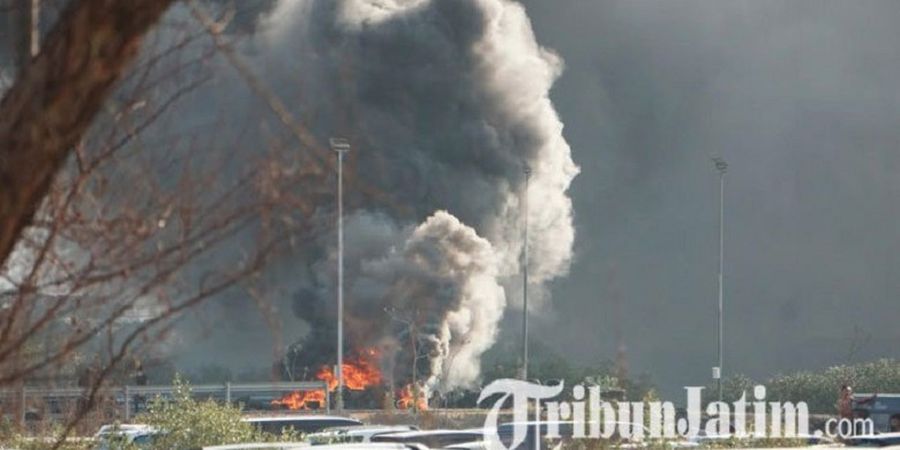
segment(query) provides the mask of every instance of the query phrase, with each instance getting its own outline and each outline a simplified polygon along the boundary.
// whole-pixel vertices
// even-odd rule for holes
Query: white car
[[[281,435],[286,429],[292,429],[296,432],[306,434],[319,432],[329,428],[344,426],[362,425],[362,422],[355,419],[339,416],[317,415],[289,415],[285,416],[269,416],[247,417],[242,420],[254,426],[260,431],[276,435]]]
[[[493,450],[488,442],[484,441],[475,441],[471,442],[451,445],[444,448],[444,450]]]
[[[900,432],[889,432],[891,433],[886,433],[854,436],[846,439],[846,444],[849,446],[885,447],[890,446],[900,446]]]
[[[339,444],[318,446],[314,447],[317,450],[429,450],[429,448],[423,445],[415,443],[349,443],[347,444]]]
[[[351,426],[330,428],[317,433],[310,434],[306,438],[311,444],[316,445],[346,443],[361,443],[370,442],[373,437],[385,434],[409,431],[415,431],[419,428],[409,425],[358,425],[356,426]]]
[[[234,444],[213,446],[203,447],[202,450],[291,450],[301,448],[308,448],[310,445],[304,442],[269,442],[267,443],[250,443]]]
[[[116,424],[112,425],[102,425],[94,437],[98,442],[97,450],[107,450],[111,441],[119,441],[124,443],[133,444],[139,447],[149,447],[157,437],[161,434],[159,430],[151,426],[143,424]]]
[[[430,448],[442,448],[454,445],[481,441],[485,438],[482,429],[475,430],[438,430],[410,431],[377,435],[371,438],[371,442],[375,443],[380,442],[389,442],[407,444],[420,444]]]

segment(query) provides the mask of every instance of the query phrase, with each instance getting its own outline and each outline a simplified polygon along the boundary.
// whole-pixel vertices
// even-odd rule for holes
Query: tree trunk
[[[40,15],[39,0],[9,0],[11,42],[13,47],[15,71],[18,75],[26,68],[33,57],[37,55],[39,48],[39,19]],[[15,411],[16,422],[18,429],[24,431],[27,405],[24,379],[19,379],[14,386],[18,394]],[[13,357],[17,366],[21,365],[22,354],[18,351]],[[17,333],[21,324],[16,321],[13,325],[13,333]]]
[[[37,56],[30,60],[0,103],[0,261],[6,261],[22,230],[30,223],[54,176],[70,151],[82,137],[127,66],[136,56],[141,38],[175,0],[73,0],[48,34]]]

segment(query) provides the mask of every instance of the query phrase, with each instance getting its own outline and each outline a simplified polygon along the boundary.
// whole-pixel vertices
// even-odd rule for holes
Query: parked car
[[[429,448],[423,445],[416,443],[348,443],[346,444],[340,444],[317,446],[314,448],[317,450],[429,450]]]
[[[388,442],[410,444],[420,444],[430,448],[443,448],[458,444],[469,443],[475,441],[482,441],[484,438],[483,431],[479,429],[477,430],[439,430],[411,431],[383,434],[375,436],[371,438],[371,443]]]
[[[844,445],[849,446],[877,447],[900,446],[900,432],[895,432],[891,433],[887,433],[855,436],[844,440]]]
[[[429,450],[428,448],[417,444],[383,443],[351,443],[347,444],[324,445],[315,447],[318,450]],[[235,444],[205,447],[201,450],[285,450],[306,449],[310,448],[310,444],[304,442],[294,443],[253,443]]]
[[[362,425],[361,421],[350,418],[338,416],[316,415],[292,415],[288,416],[271,416],[247,417],[242,420],[249,423],[261,431],[271,434],[280,435],[288,429],[292,429],[296,432],[306,434],[319,432],[328,428],[343,426]]]
[[[97,432],[94,437],[98,444],[96,450],[105,450],[113,446],[109,444],[116,442],[136,445],[138,447],[143,448],[150,447],[154,440],[162,433],[152,426],[143,424],[117,424],[113,425],[103,425]]]
[[[419,428],[409,425],[358,425],[352,426],[329,428],[317,433],[313,433],[307,436],[306,440],[314,445],[346,443],[359,443],[370,442],[373,437],[386,434],[408,431],[415,431]]]
[[[556,421],[552,422],[544,421],[537,422],[533,421],[526,422],[512,422],[499,425],[496,432],[499,439],[508,449],[511,445],[514,437],[515,426],[527,426],[527,431],[524,441],[515,449],[522,450],[530,450],[536,448],[535,443],[536,439],[540,444],[539,449],[555,448],[559,441],[566,442],[573,439],[575,425],[575,421]],[[608,438],[603,439],[618,446],[642,445],[642,438],[631,438],[625,439],[619,435],[618,430],[626,426],[633,430],[640,429],[643,436],[648,436],[648,430],[642,424],[626,422],[615,422],[616,431]],[[559,438],[551,439],[547,437],[552,424]],[[590,423],[585,423],[585,433],[589,432]]]
[[[250,443],[234,444],[213,446],[203,447],[202,450],[291,450],[301,448],[307,448],[311,445],[305,442],[267,442],[265,443]]]
[[[456,444],[445,447],[443,450],[493,450],[490,443],[486,441],[474,441],[471,442]]]
[[[853,395],[853,407],[857,416],[871,419],[874,426],[874,431],[881,433],[900,432],[900,394],[874,394],[858,393]]]

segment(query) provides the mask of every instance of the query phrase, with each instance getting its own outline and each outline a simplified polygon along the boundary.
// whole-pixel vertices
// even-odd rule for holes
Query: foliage
[[[623,379],[615,378],[613,366],[608,360],[589,365],[576,365],[540,341],[529,340],[529,379],[552,384],[562,380],[567,388],[577,384],[600,385],[605,389],[624,389],[628,398],[641,399],[653,386],[649,378],[645,375]],[[482,358],[483,371],[482,376],[484,385],[498,378],[518,378],[521,365],[519,340],[514,338],[501,338]]]
[[[744,394],[749,398],[753,395],[753,387],[758,384],[754,380],[747,376],[742,374],[737,374],[732,376],[722,379],[722,400],[728,402],[734,402]],[[711,401],[717,398],[717,387],[715,383],[711,383],[704,391],[704,400]]]
[[[43,433],[43,436],[34,437],[23,434],[7,419],[3,418],[0,422],[0,448],[6,448],[20,450],[89,450],[95,447],[93,439],[77,438],[70,437],[59,440],[64,431],[62,427],[55,427]]]
[[[57,443],[55,439],[28,438],[20,436],[11,443],[11,447],[20,450],[90,450],[94,448],[93,441],[89,440],[79,440],[67,439],[57,446]]]
[[[723,398],[727,401],[733,401],[741,396],[741,392],[746,392],[748,397],[752,396],[753,385],[762,384],[767,388],[767,397],[768,401],[795,402],[806,401],[811,413],[833,413],[841,385],[846,384],[852,386],[855,392],[878,393],[900,393],[900,361],[892,359],[881,359],[875,361],[859,364],[834,366],[821,371],[801,371],[773,377],[758,383],[748,377],[740,375],[723,380]]]
[[[172,398],[156,397],[150,404],[147,412],[137,417],[137,421],[151,426],[160,431],[160,435],[154,440],[153,447],[159,449],[192,449],[215,445],[220,445],[270,440],[248,423],[243,422],[240,409],[232,406],[219,404],[211,400],[199,401],[193,399],[189,385],[177,376],[173,383],[175,387]]]

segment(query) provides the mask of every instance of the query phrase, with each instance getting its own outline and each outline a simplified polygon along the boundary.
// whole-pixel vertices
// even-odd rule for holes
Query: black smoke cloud
[[[537,308],[546,303],[546,283],[568,272],[575,233],[572,223],[572,204],[565,191],[578,172],[562,134],[562,125],[547,95],[562,70],[562,59],[537,43],[522,5],[506,0],[398,1],[281,1],[257,26],[260,31],[240,51],[323,143],[331,136],[348,137],[353,147],[347,159],[348,177],[367,192],[348,188],[346,195],[346,319],[349,350],[374,344],[396,349],[401,366],[409,357],[403,345],[391,344],[401,332],[390,310],[423,318],[419,328],[429,346],[423,377],[429,387],[444,389],[471,385],[478,380],[480,355],[493,344],[503,311],[519,298],[523,228],[524,168],[531,169],[529,201],[538,206],[530,210],[529,268]],[[280,311],[295,311],[297,321],[280,314],[287,342],[298,342],[304,365],[333,362],[334,350],[325,336],[333,335],[335,281],[335,205],[322,204],[313,220],[310,244],[294,253],[272,276],[272,285],[285,294],[275,301]],[[252,362],[269,343],[247,312],[247,302],[232,298],[221,314],[237,327],[215,330],[204,343],[190,346],[181,359],[199,365],[223,343],[228,342],[228,363]],[[256,100],[239,96],[244,87],[225,78],[214,88],[236,93],[203,111],[269,114]]]
[[[352,0],[339,2],[325,1],[285,2],[274,12],[256,45],[297,70],[294,83],[286,83],[304,95],[300,115],[315,118],[317,130],[345,135],[354,143],[349,166],[356,178],[390,197],[389,204],[368,203],[352,192],[347,200],[354,212],[348,223],[348,324],[348,335],[360,342],[377,342],[389,337],[393,329],[383,309],[425,313],[430,343],[428,383],[443,389],[474,384],[479,374],[479,356],[492,344],[508,297],[517,296],[523,230],[521,202],[525,167],[532,168],[529,198],[542,206],[530,214],[531,275],[540,301],[543,284],[567,271],[574,234],[570,201],[564,192],[577,172],[561,134],[562,126],[546,95],[562,68],[561,59],[536,43],[523,8],[512,1],[478,0],[381,2]],[[319,295],[302,301],[333,300],[333,257],[308,262],[315,267],[310,289]],[[323,224],[323,248],[334,248],[331,223]]]

